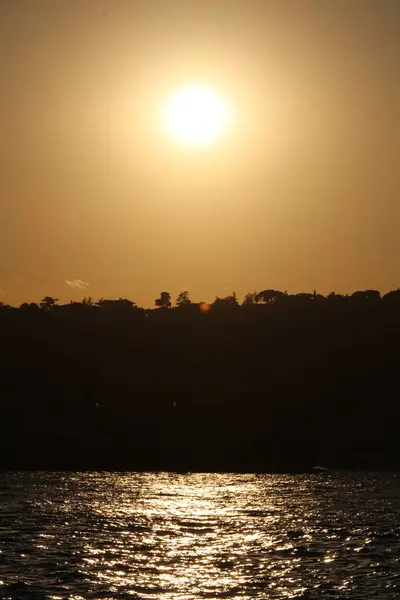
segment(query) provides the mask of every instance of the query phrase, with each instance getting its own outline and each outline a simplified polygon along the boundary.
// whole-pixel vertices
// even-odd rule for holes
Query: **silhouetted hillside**
[[[270,289],[248,295],[240,307],[235,295],[217,299],[212,305],[191,303],[188,294],[180,295],[179,307],[172,308],[169,293],[162,292],[155,310],[144,310],[126,299],[93,301],[58,306],[55,299],[48,297],[39,304],[24,304],[18,309],[2,305],[0,312],[1,417],[0,462],[2,468],[226,470],[303,470],[319,464],[334,468],[392,468],[400,466],[396,435],[400,413],[398,390],[400,322],[400,290],[382,296],[372,289],[349,296],[308,294],[290,295]]]

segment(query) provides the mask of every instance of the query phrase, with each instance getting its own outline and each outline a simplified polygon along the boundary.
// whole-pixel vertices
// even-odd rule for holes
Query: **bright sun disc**
[[[169,100],[167,104],[166,117],[166,125],[168,130],[174,137],[183,142],[190,145],[200,145],[210,142],[220,135],[224,129],[227,121],[227,110],[224,104],[217,94],[208,88],[196,87],[189,87],[181,90],[174,94]]]

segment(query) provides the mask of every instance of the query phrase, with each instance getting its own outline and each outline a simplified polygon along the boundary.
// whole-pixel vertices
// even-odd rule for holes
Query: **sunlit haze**
[[[210,301],[235,291],[240,301],[247,292],[269,288],[294,292],[350,292],[371,288],[386,291],[399,286],[400,225],[399,186],[399,99],[400,3],[396,0],[371,1],[299,0],[277,1],[208,0],[189,2],[181,0],[82,0],[73,3],[68,0],[2,0],[0,7],[0,63],[2,90],[0,101],[0,300],[15,305],[50,295],[66,302],[90,295],[95,299],[125,297],[149,308],[164,289],[174,298],[186,288],[194,301]]]

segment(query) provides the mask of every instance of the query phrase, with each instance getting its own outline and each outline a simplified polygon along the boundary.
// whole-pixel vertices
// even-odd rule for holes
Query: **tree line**
[[[311,293],[302,293],[290,294],[286,291],[267,289],[258,292],[254,291],[246,294],[241,304],[239,302],[235,292],[224,297],[217,296],[212,303],[204,302],[192,302],[189,291],[185,289],[179,293],[175,300],[175,308],[198,307],[205,312],[211,309],[248,307],[260,305],[292,306],[319,305],[326,303],[333,305],[342,305],[349,304],[361,306],[372,306],[381,303],[385,305],[400,305],[400,287],[382,295],[377,289],[359,290],[351,294],[338,294],[333,291],[327,295],[319,294],[315,290]],[[72,301],[61,307],[72,306],[76,307],[80,305],[86,308],[121,309],[139,309],[138,304],[126,298],[112,299],[99,298],[96,302],[92,297],[88,296],[83,298],[81,302]],[[58,297],[44,296],[39,303],[31,302],[24,302],[19,306],[19,310],[26,311],[40,310],[47,312],[60,307]],[[159,309],[174,309],[170,292],[164,291],[154,301],[155,307]],[[0,301],[0,309],[15,309],[15,307]]]
[[[400,323],[400,289],[382,295],[376,290],[358,291],[351,295],[310,293],[293,295],[282,291],[267,289],[248,294],[240,304],[235,293],[210,303],[193,302],[185,290],[173,302],[168,292],[161,293],[152,310],[145,310],[126,298],[93,300],[89,297],[62,306],[50,295],[33,305],[25,303],[19,309],[3,306],[0,312],[0,417],[2,425],[0,440],[0,468],[108,469],[300,471],[319,465],[335,468],[399,468],[398,425],[400,418],[398,391]]]

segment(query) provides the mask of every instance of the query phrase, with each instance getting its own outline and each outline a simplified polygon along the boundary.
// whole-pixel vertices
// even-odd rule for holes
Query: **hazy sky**
[[[127,297],[149,307],[163,289],[175,295],[187,287],[195,300],[207,300],[236,291],[240,298],[248,291],[275,288],[293,293],[302,291],[341,292],[367,288],[392,289],[400,286],[400,144],[399,101],[400,1],[392,0],[0,0],[0,296],[11,304],[38,300],[45,294],[67,301],[85,296]],[[158,116],[170,92],[194,81],[216,89],[232,108],[231,127],[219,140],[205,147],[190,150],[165,134]]]

